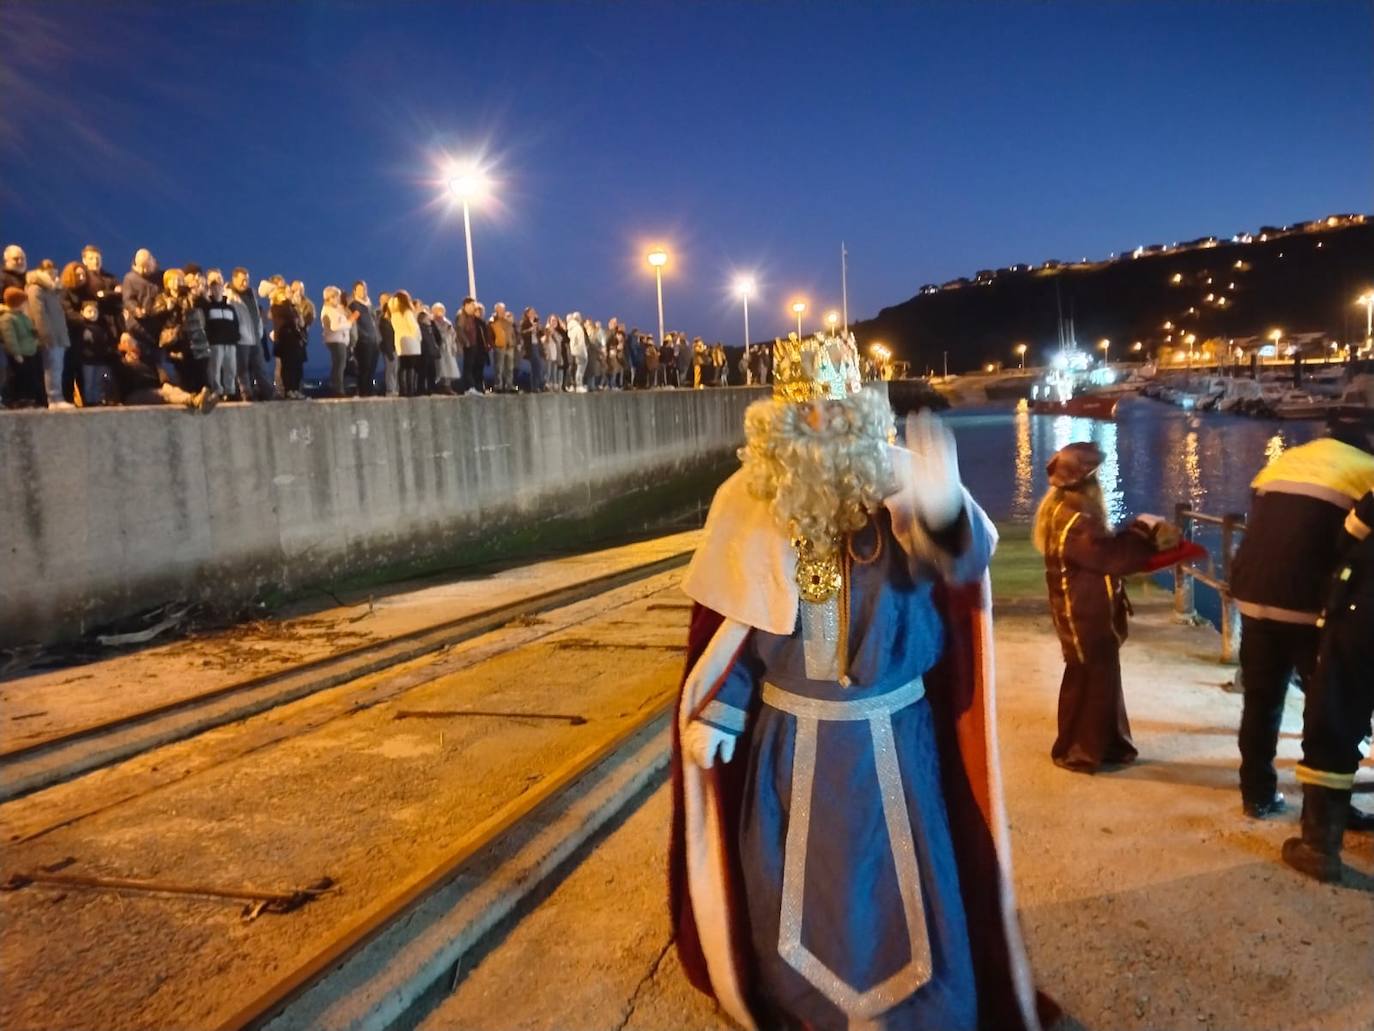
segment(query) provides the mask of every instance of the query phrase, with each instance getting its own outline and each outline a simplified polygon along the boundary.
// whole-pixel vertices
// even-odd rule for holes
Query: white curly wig
[[[893,475],[887,448],[895,433],[894,415],[885,397],[875,391],[863,390],[844,399],[799,404],[772,400],[754,402],[745,413],[746,445],[738,451],[751,493],[770,504],[774,516],[790,535],[807,538],[818,557],[829,555],[844,535],[861,529],[893,488]]]

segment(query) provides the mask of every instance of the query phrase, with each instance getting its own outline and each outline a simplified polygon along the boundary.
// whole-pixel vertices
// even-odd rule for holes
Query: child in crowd
[[[4,308],[0,312],[0,336],[6,356],[9,373],[5,403],[16,408],[45,406],[46,400],[41,360],[38,354],[38,338],[34,324],[25,310],[28,298],[23,288],[12,286],[5,289],[3,295]]]

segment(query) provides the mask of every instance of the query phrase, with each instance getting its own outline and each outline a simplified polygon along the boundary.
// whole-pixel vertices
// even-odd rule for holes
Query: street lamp
[[[1362,305],[1366,308],[1367,321],[1365,342],[1367,347],[1374,343],[1374,290],[1370,290],[1358,297],[1356,303]]]
[[[447,181],[447,187],[451,196],[462,204],[466,250],[468,287],[468,295],[476,299],[475,273],[470,215],[470,202],[484,197],[490,185],[485,174],[476,164],[462,168],[456,168],[451,171]]]
[[[835,332],[836,328],[840,321],[841,315],[837,312],[832,310],[824,317],[832,336]]]
[[[1110,339],[1104,338],[1098,342],[1098,347],[1103,353],[1103,359],[1104,363],[1108,362],[1110,343]]]
[[[752,277],[742,276],[736,279],[734,286],[736,294],[743,301],[744,325],[744,345],[747,351],[750,345],[749,316],[748,302],[755,289],[755,283]]]
[[[659,343],[661,347],[665,339],[662,282],[662,269],[666,265],[668,258],[666,251],[661,248],[656,248],[647,254],[647,260],[650,266],[654,268],[656,278],[658,311]]]
[[[1018,356],[1020,363],[1020,370],[1024,371],[1025,367],[1025,355],[1027,351],[1027,345],[1024,343],[1020,343],[1014,347],[1014,353]]]
[[[792,304],[791,309],[796,316],[797,322],[797,333],[799,339],[802,335],[802,316],[808,307],[804,301],[798,300]]]

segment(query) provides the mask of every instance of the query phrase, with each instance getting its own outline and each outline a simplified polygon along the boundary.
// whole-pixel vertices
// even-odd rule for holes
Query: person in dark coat
[[[441,344],[437,328],[434,324],[430,308],[417,300],[417,320],[421,333],[421,359],[414,391],[416,395],[432,395],[438,380],[438,363],[441,350]]]
[[[164,291],[153,304],[153,315],[158,319],[159,347],[176,370],[180,387],[194,395],[209,385],[210,342],[207,335],[204,315],[197,296],[182,269],[166,269],[163,275]]]
[[[1138,519],[1120,532],[1112,532],[1095,472],[1105,456],[1095,443],[1079,442],[1059,450],[1047,465],[1051,487],[1036,512],[1034,545],[1044,556],[1051,613],[1066,662],[1058,702],[1058,734],[1050,754],[1056,765],[1077,772],[1093,773],[1105,764],[1128,764],[1138,756],[1131,735],[1122,688],[1119,648],[1126,639],[1129,604],[1121,577],[1145,570],[1157,552],[1157,544],[1171,545],[1165,523]]]
[[[124,328],[122,287],[116,277],[104,269],[102,252],[93,244],[87,244],[81,251],[81,263],[87,273],[83,299],[95,300],[98,307],[99,317],[105,325],[106,332],[112,341],[117,341]]]
[[[288,290],[278,285],[271,295],[270,317],[272,326],[272,337],[275,356],[280,359],[284,394],[289,399],[303,399],[302,388],[303,368],[306,356],[306,340],[298,308],[292,301]]]
[[[157,274],[158,265],[155,257],[146,249],[139,249],[134,256],[131,269],[125,274],[122,285],[121,296],[125,326],[137,345],[143,362],[156,369],[160,362],[159,334],[162,320],[154,311],[157,299],[162,294],[162,280]]]
[[[381,346],[381,333],[369,299],[366,282],[360,280],[353,283],[352,296],[348,306],[353,316],[357,339],[355,350],[355,357],[357,372],[357,393],[361,398],[374,396],[376,368]]]
[[[1341,526],[1358,500],[1374,486],[1374,456],[1364,449],[1370,444],[1359,433],[1345,434],[1337,421],[1330,435],[1284,451],[1255,476],[1246,530],[1232,565],[1230,588],[1242,618],[1240,660],[1243,700],[1238,739],[1243,814],[1256,820],[1272,816],[1286,809],[1273,764],[1288,687],[1295,676],[1305,691],[1314,675],[1320,638],[1318,627],[1327,582],[1340,563]]]
[[[478,305],[474,298],[465,297],[455,323],[458,343],[463,351],[463,369],[468,393],[485,394],[485,349],[484,345],[486,329],[484,321],[478,312]]]
[[[107,320],[101,317],[96,300],[87,299],[82,303],[80,313],[81,321],[74,326],[68,326],[73,348],[78,349],[80,360],[82,405],[88,407],[115,403],[116,383],[115,369],[120,360],[116,341],[110,337]]]
[[[475,329],[479,344],[477,351],[478,367],[476,371],[476,381],[483,393],[487,393],[486,382],[486,370],[490,362],[491,354],[494,347],[494,334],[491,324],[487,321],[485,306],[479,302],[475,302]]]
[[[1305,698],[1303,742],[1303,759],[1294,772],[1303,789],[1301,836],[1286,841],[1281,852],[1285,863],[1322,882],[1340,881],[1344,830],[1374,831],[1374,816],[1352,805],[1354,777],[1361,760],[1360,741],[1368,732],[1374,709],[1374,492],[1370,491],[1348,514],[1342,530],[1343,560],[1332,578],[1320,626],[1320,640],[1316,664]],[[1374,437],[1373,419],[1369,430]]]

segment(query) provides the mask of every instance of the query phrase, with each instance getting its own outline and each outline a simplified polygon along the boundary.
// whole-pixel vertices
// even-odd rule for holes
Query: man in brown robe
[[[1044,555],[1051,614],[1066,662],[1058,703],[1058,734],[1050,755],[1057,766],[1077,772],[1093,773],[1104,765],[1130,764],[1139,754],[1132,741],[1121,682],[1119,650],[1127,635],[1127,618],[1130,611],[1122,576],[1146,570],[1160,546],[1171,544],[1162,522],[1138,519],[1117,533],[1111,528],[1095,473],[1104,456],[1096,444],[1083,442],[1068,445],[1054,455],[1048,465],[1050,488],[1038,509],[1034,529],[1034,545]]]

